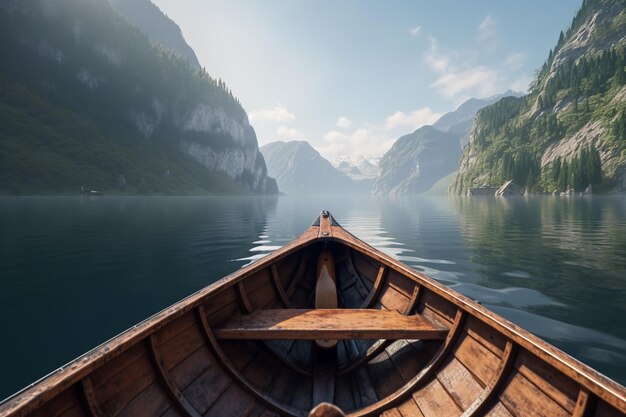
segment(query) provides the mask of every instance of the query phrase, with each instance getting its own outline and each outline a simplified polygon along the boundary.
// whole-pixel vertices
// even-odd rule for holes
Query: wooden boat
[[[0,416],[86,416],[90,417],[119,416],[308,416],[335,416],[345,414],[351,416],[590,416],[605,417],[626,415],[626,389],[536,337],[459,294],[373,248],[344,230],[327,211],[322,213],[314,224],[295,240],[270,255],[218,281],[117,336],[4,401],[0,406]]]

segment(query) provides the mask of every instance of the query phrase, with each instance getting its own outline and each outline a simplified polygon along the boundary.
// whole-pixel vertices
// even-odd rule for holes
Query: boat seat
[[[445,338],[448,332],[447,328],[438,325],[421,315],[406,316],[394,311],[371,309],[264,309],[255,311],[251,314],[234,317],[221,326],[214,329],[215,336],[220,339],[276,340],[280,339],[295,340],[317,340],[324,339],[335,340],[358,339],[425,339],[436,340]]]

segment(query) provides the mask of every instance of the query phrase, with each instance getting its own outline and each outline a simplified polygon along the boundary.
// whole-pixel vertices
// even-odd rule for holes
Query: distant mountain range
[[[186,44],[177,25],[147,0],[5,0],[0,3],[0,152],[0,194],[77,194],[82,185],[108,193],[200,194],[211,193],[277,193],[276,181],[268,177],[265,163],[259,150],[255,133],[242,106],[225,84],[213,78],[200,68],[191,48]]]
[[[276,179],[280,191],[288,195],[317,194],[361,194],[371,192],[372,180],[354,180],[344,173],[335,168],[329,161],[324,158],[306,141],[292,141],[288,142],[278,141],[262,146],[260,150],[267,164],[269,175]]]
[[[426,192],[443,178],[448,176],[457,169],[463,146],[467,143],[471,127],[478,111],[482,108],[509,96],[519,97],[521,94],[510,90],[502,94],[483,99],[470,99],[460,105],[457,109],[442,116],[431,126],[423,126],[411,134],[405,135],[398,139],[391,148],[380,160],[380,171],[371,191],[375,194],[414,194]],[[439,183],[438,188],[442,187]]]
[[[379,165],[380,157],[360,155],[349,157],[341,157],[337,158],[333,161],[333,165],[340,171],[344,173],[354,180],[360,181],[361,180],[373,180],[379,175]]]

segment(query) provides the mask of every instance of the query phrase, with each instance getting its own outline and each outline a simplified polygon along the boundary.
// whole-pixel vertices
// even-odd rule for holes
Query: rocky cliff
[[[459,194],[472,186],[499,186],[510,178],[530,191],[564,191],[568,189],[584,190],[590,183],[604,190],[626,191],[626,2],[622,0],[585,0],[569,28],[560,34],[558,42],[538,74],[528,95],[518,98],[507,98],[479,111],[459,166],[459,172],[450,190]]]
[[[335,168],[329,161],[324,158],[306,141],[292,141],[288,142],[278,141],[262,146],[260,149],[267,163],[269,174],[276,179],[280,191],[289,195],[318,194],[353,194],[370,193],[372,182],[367,180],[355,181]]]
[[[0,163],[0,191],[6,193],[72,193],[82,184],[98,189],[142,193],[175,193],[238,192],[277,193],[275,181],[268,177],[264,160],[258,149],[256,136],[241,105],[226,86],[177,53],[155,44],[149,37],[118,14],[107,0],[6,0],[0,4],[0,119],[0,155],[13,155]]]

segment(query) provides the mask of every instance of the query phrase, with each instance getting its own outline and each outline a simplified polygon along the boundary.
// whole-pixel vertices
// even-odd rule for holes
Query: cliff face
[[[557,44],[540,71],[528,95],[518,98],[506,98],[480,111],[472,127],[469,143],[462,155],[458,174],[451,186],[451,191],[460,193],[471,187],[486,186],[498,186],[510,178],[530,191],[562,191],[573,188],[582,191],[590,182],[604,190],[626,191],[624,174],[626,170],[626,2],[622,0],[585,0],[568,30],[560,36]]]
[[[380,160],[380,174],[373,187],[373,194],[415,194],[427,191],[440,179],[454,171],[457,165],[461,151],[458,135],[442,132],[431,126],[424,126],[411,134],[403,136],[396,141],[392,147]]]
[[[350,194],[369,193],[371,189],[371,181],[366,180],[358,181],[352,180],[345,174],[336,169],[329,161],[324,158],[306,141],[294,141],[286,142],[278,141],[263,146],[260,148],[267,162],[269,174],[277,180],[279,190],[289,195],[316,194]]]
[[[17,157],[0,165],[0,191],[12,193],[71,192],[83,183],[106,190],[121,189],[131,192],[167,193],[238,192],[277,193],[276,182],[267,176],[267,169],[258,148],[256,136],[241,105],[224,84],[213,79],[187,57],[157,45],[141,31],[119,15],[107,0],[7,0],[0,4],[0,81],[3,86],[0,95],[0,117],[7,122],[0,125],[0,149]],[[49,140],[42,140],[48,131]]]

